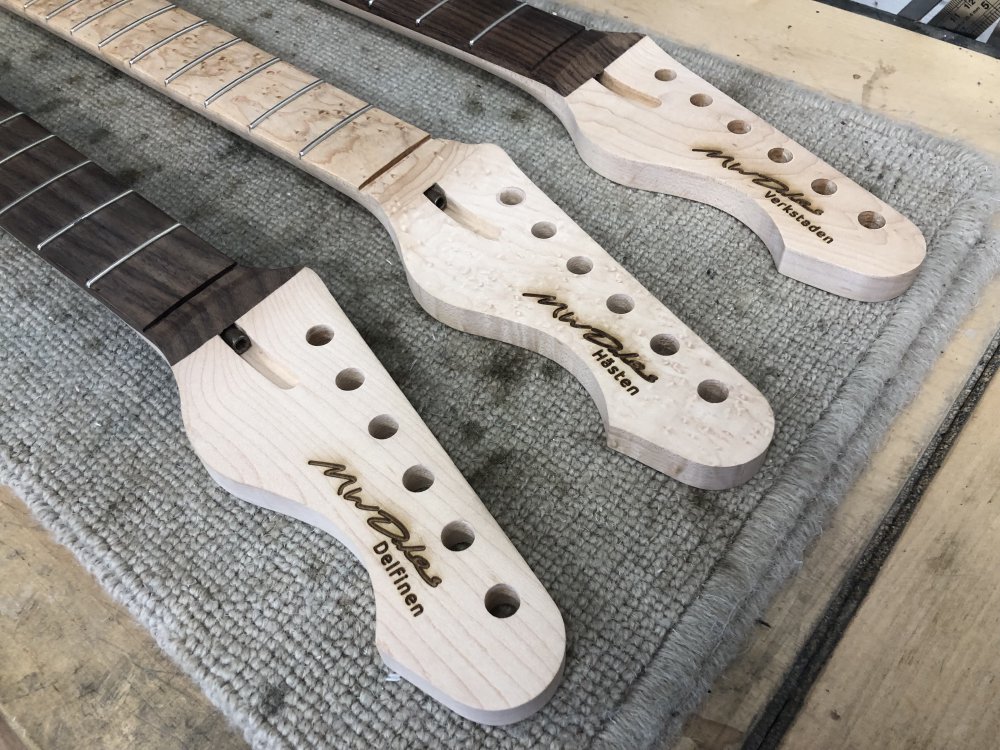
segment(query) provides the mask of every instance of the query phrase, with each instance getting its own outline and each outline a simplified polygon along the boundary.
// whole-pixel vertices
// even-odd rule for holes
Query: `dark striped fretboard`
[[[218,334],[292,276],[294,268],[272,271],[241,267],[140,196],[119,184],[113,177],[11,105],[0,99],[0,226],[102,302],[157,347],[172,365]]]
[[[563,96],[570,94],[586,81],[598,75],[611,63],[642,38],[642,34],[594,31],[516,0],[334,0],[334,4],[346,6],[355,11],[373,15],[423,36],[512,71],[550,87]]]

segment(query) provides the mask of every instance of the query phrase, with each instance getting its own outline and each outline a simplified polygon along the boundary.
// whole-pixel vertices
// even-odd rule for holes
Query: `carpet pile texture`
[[[172,375],[156,354],[113,316],[7,237],[0,238],[0,406],[0,482],[13,486],[49,528],[145,626],[257,747],[647,747],[671,737],[746,636],[781,581],[785,580],[997,265],[999,249],[983,232],[998,180],[990,162],[965,148],[689,49],[663,44],[684,63],[913,219],[929,239],[927,264],[908,293],[891,303],[867,304],[842,299],[779,276],[765,247],[748,229],[714,208],[614,185],[585,167],[557,120],[530,97],[472,67],[313,1],[191,0],[186,8],[440,137],[501,144],[534,181],[770,400],[778,427],[766,464],[748,484],[725,492],[695,491],[606,448],[598,412],[581,387],[560,367],[535,354],[449,329],[424,313],[411,296],[390,238],[372,216],[331,189],[22,20],[0,13],[0,95],[18,106],[245,265],[305,264],[318,272],[563,611],[568,637],[565,681],[542,712],[513,726],[489,729],[461,719],[405,682],[390,681],[373,645],[373,599],[362,567],[330,537],[305,525],[243,503],[216,488],[185,442]]]

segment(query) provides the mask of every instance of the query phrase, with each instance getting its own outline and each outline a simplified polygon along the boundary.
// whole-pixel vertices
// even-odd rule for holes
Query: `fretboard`
[[[562,96],[567,96],[589,79],[598,75],[611,63],[642,38],[642,34],[595,31],[517,0],[335,0],[337,4],[358,13],[375,16],[406,31],[501,67],[550,87]]]
[[[268,271],[241,267],[162,211],[120,183],[94,163],[8,103],[0,99],[0,226],[116,313],[119,317],[149,340],[172,365],[222,331],[292,276],[293,270]]]
[[[297,68],[164,0],[28,0],[0,0],[0,6],[34,21],[146,83],[283,158],[293,162],[356,199],[360,190],[430,139],[426,133]]]

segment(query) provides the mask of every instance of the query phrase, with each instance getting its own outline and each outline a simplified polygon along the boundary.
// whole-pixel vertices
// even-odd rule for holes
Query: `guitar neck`
[[[588,80],[596,76],[642,38],[642,34],[597,31],[515,0],[333,0],[335,4],[359,15],[368,16],[394,26],[408,35],[447,48],[463,57],[488,63],[551,88],[562,96],[567,96]]]
[[[0,99],[0,226],[117,314],[156,347],[171,364],[177,363],[258,303],[295,274],[293,270],[269,271],[241,267],[162,211],[120,183],[94,163],[8,103]]]
[[[131,0],[125,3],[108,0],[0,0],[0,6],[30,19],[271,152],[299,166],[352,197],[360,198],[360,190],[430,139],[428,134],[301,70],[164,0]]]

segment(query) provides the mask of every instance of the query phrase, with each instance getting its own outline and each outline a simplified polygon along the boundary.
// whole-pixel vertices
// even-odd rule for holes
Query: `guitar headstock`
[[[173,366],[180,393],[184,424],[193,447],[214,478],[227,490],[250,502],[305,521],[332,534],[355,554],[371,576],[376,604],[376,643],[388,667],[464,717],[486,724],[507,724],[531,714],[546,703],[560,680],[565,649],[565,630],[558,608],[315,274],[304,269],[236,321],[235,335],[213,338]]]
[[[684,482],[706,489],[722,489],[745,482],[760,467],[774,431],[773,416],[765,397],[616,262],[516,167],[497,146],[472,146],[435,140],[392,168],[366,190],[367,202],[393,235],[415,296],[430,314],[456,328],[512,343],[548,356],[572,372],[592,396],[603,416],[610,446]]]
[[[517,83],[543,100],[561,118],[586,163],[607,178],[635,188],[676,195],[716,206],[749,226],[765,242],[782,274],[829,292],[861,301],[880,301],[896,297],[908,288],[925,257],[926,245],[921,232],[907,218],[679,63],[649,38],[644,38],[607,66],[603,73],[564,97],[533,81],[518,78]]]

